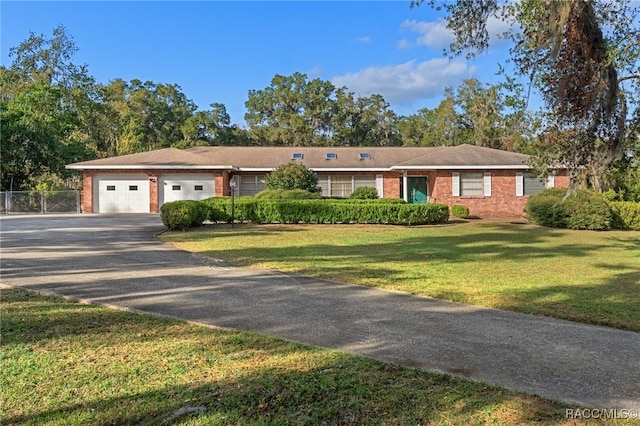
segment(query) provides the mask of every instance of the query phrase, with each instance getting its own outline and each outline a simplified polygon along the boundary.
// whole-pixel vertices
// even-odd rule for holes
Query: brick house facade
[[[199,199],[232,195],[230,182],[234,183],[235,195],[251,195],[264,188],[264,177],[274,168],[289,162],[303,164],[316,172],[320,181],[324,196],[348,196],[357,186],[374,186],[383,198],[402,198],[409,202],[443,203],[450,206],[460,204],[469,207],[471,215],[482,217],[493,216],[521,216],[529,195],[545,186],[568,187],[568,177],[562,171],[549,181],[537,184],[527,164],[528,156],[521,154],[469,145],[451,147],[397,148],[383,147],[201,147],[184,150],[172,148],[71,164],[66,167],[83,172],[82,211],[86,213],[115,212],[134,212],[157,213],[163,203],[177,199]]]

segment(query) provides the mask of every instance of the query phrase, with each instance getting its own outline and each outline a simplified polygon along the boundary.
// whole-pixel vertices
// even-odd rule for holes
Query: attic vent
[[[293,153],[292,155],[292,159],[296,160],[300,160],[303,159],[303,153]]]
[[[337,158],[337,154],[332,152],[328,152],[326,155],[326,159],[335,159]]]
[[[371,155],[369,153],[363,152],[361,153],[359,153],[359,158],[360,160],[369,159],[371,158]]]

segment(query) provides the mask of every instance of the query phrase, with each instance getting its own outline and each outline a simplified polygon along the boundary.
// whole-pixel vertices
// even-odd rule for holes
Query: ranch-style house
[[[317,173],[323,196],[348,197],[354,189],[363,186],[375,187],[382,198],[401,198],[410,203],[440,203],[449,205],[460,204],[469,207],[471,215],[482,217],[521,216],[528,197],[547,187],[568,186],[568,177],[563,170],[543,181],[533,174],[528,162],[529,156],[523,154],[465,144],[457,146],[435,147],[251,147],[217,146],[185,149],[169,148],[70,164],[66,168],[83,171],[82,211],[86,213],[158,213],[163,203],[179,200],[227,196],[234,190],[236,196],[251,196],[265,188],[265,176],[275,168],[285,163],[300,163]]]

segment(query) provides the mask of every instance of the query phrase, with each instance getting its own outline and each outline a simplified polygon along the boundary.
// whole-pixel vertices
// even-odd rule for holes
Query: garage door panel
[[[109,175],[96,176],[98,193],[97,195],[98,205],[95,211],[101,213],[148,213],[150,210],[150,189],[147,175],[130,174],[117,176]]]
[[[167,174],[162,177],[160,181],[162,197],[161,204],[174,201],[183,200],[201,200],[215,196],[214,176],[207,174]]]

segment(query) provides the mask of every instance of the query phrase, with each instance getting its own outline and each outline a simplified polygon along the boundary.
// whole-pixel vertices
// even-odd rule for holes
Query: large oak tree
[[[506,35],[515,43],[510,53],[519,73],[529,77],[532,85],[538,88],[548,109],[546,132],[542,135],[539,159],[548,166],[560,164],[566,167],[570,173],[572,189],[589,182],[595,189],[602,190],[607,184],[602,180],[608,168],[623,157],[637,139],[640,118],[639,105],[640,83],[640,32],[638,28],[638,9],[628,0],[521,0],[510,2],[501,2],[497,0],[460,0],[444,3],[437,0],[417,0],[412,2],[413,7],[425,3],[436,9],[445,8],[447,25],[456,38],[448,51],[455,55],[463,53],[473,56],[487,49],[490,43],[488,23],[493,19],[511,22],[511,29]]]

